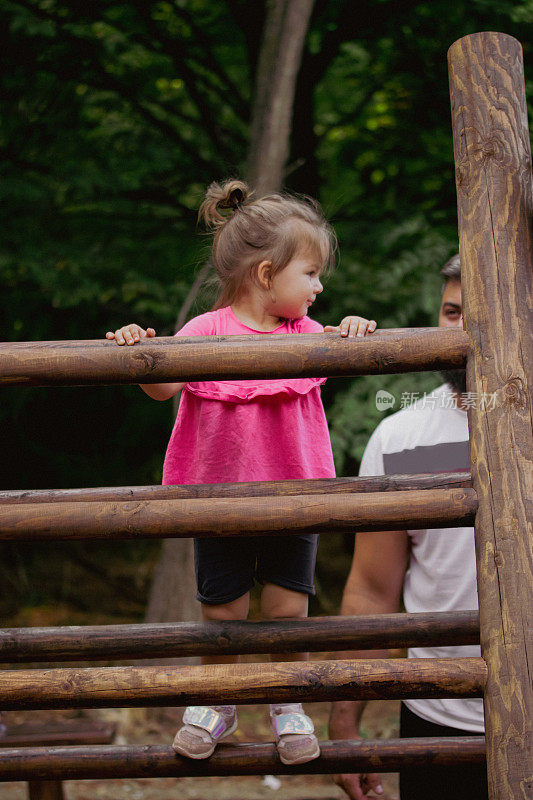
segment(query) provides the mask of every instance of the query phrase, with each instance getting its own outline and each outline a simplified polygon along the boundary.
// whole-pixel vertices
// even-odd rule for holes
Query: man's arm
[[[342,615],[384,614],[398,612],[409,554],[409,544],[407,531],[371,532],[357,533],[353,560],[343,596],[341,611]],[[359,725],[366,701],[339,701],[332,704],[329,733],[331,739],[349,739],[360,738]],[[336,781],[347,793],[352,800],[363,800],[369,796],[367,792],[380,786],[378,776],[374,774],[362,775],[342,775],[336,777]],[[384,651],[378,650],[340,652],[337,658],[375,658],[387,655]]]

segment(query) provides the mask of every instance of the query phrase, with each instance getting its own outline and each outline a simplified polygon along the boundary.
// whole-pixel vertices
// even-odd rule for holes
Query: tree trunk
[[[301,61],[303,46],[313,6],[314,0],[269,0],[258,66],[252,115],[251,136],[248,166],[248,178],[258,197],[280,190],[285,166],[288,156],[296,81]]]
[[[146,622],[187,621],[194,621],[200,618],[200,606],[195,597],[195,583],[192,539],[167,539],[163,542],[161,556],[156,568],[145,618]]]

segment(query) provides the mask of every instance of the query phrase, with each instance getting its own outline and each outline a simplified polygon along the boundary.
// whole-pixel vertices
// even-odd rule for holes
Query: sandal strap
[[[227,729],[227,724],[222,714],[209,707],[187,707],[183,716],[183,723],[197,727],[208,732],[213,740],[218,739]]]
[[[289,713],[271,716],[272,728],[278,737],[288,734],[303,734],[305,735],[314,733],[314,725],[311,719],[305,713]]]

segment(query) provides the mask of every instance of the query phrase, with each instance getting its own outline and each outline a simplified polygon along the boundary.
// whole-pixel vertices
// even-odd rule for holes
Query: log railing
[[[499,33],[477,33],[455,42],[448,53],[465,325],[471,345],[467,367],[467,386],[475,397],[490,396],[495,400],[490,410],[479,401],[468,409],[473,484],[480,500],[475,529],[482,654],[488,665],[488,680],[484,699],[490,800],[521,800],[533,794],[533,684],[532,675],[533,629],[530,618],[533,607],[533,516],[530,509],[533,490],[533,190],[531,152],[521,46],[514,38]]]
[[[234,704],[311,701],[329,701],[337,699],[387,699],[482,696],[486,678],[486,666],[482,658],[465,657],[460,659],[445,658],[427,659],[368,659],[306,662],[256,663],[250,664],[156,667],[145,666],[137,667],[57,668],[42,670],[0,670],[0,707],[6,710],[89,708],[184,705]]]
[[[130,487],[41,493],[7,492],[0,497],[0,540],[104,539],[108,537],[235,535],[240,532],[277,534],[300,530],[387,530],[472,524],[475,513],[482,659],[379,659],[188,667],[113,667],[84,669],[14,670],[0,672],[0,707],[7,709],[61,708],[332,699],[484,696],[490,800],[524,800],[530,790],[533,755],[533,690],[530,667],[533,642],[529,618],[533,602],[530,499],[533,493],[532,346],[533,262],[531,167],[520,44],[504,34],[486,33],[465,37],[450,48],[449,59],[466,329],[383,330],[360,340],[343,340],[334,334],[258,337],[167,338],[147,341],[130,348],[103,341],[0,344],[0,383],[9,386],[96,385],[180,381],[371,374],[466,367],[469,389],[496,398],[492,408],[477,404],[469,408],[472,458],[472,485],[464,474],[457,483],[428,481],[427,477],[386,479],[317,483],[299,492],[295,484],[241,487],[242,494],[229,484],[209,493],[209,487]],[[466,740],[409,740],[398,743],[323,742],[321,759],[296,769],[281,767],[270,745],[223,747],[206,764],[184,763],[166,748],[62,748],[0,751],[0,779],[122,776],[337,772],[392,769],[402,764],[480,761],[484,756],[483,736]],[[40,649],[15,633],[15,661]],[[59,639],[47,632],[40,654],[50,654]],[[77,652],[65,638],[61,644],[65,661]],[[431,637],[438,629],[434,619],[425,632]]]
[[[479,644],[479,614],[475,611],[376,615],[352,617],[320,617],[294,620],[210,622],[206,623],[173,623],[5,629],[0,631],[0,663],[20,663],[54,661],[107,660],[182,657],[213,655],[314,652],[372,649],[392,649],[412,647]]]
[[[472,525],[477,505],[473,489],[428,489],[419,491],[398,491],[386,493],[375,493],[237,498],[214,498],[203,500],[151,500],[116,503],[97,501],[0,505],[0,541],[101,540],[139,538],[233,536],[255,535],[261,533],[280,535],[305,532],[326,533],[339,531],[414,529]]]
[[[274,744],[222,745],[209,760],[197,761],[177,757],[170,746],[156,745],[140,746],[40,747],[0,750],[0,781],[27,780],[57,780],[103,778],[115,779],[126,778],[250,775],[278,774],[283,775],[306,774],[330,774],[348,772],[390,772],[405,766],[431,765],[444,767],[459,764],[483,763],[485,759],[485,741],[483,736],[466,737],[341,741],[322,741],[320,758],[303,765],[285,766],[280,762]]]
[[[115,502],[149,500],[251,497],[286,496],[317,494],[341,494],[432,489],[472,488],[470,472],[462,471],[452,473],[400,475],[273,481],[263,481],[217,484],[200,484],[165,486],[102,487],[75,489],[0,491],[0,505],[19,503],[71,502],[99,501],[104,502]]]
[[[42,342],[0,343],[0,385],[41,386],[102,385],[180,381],[311,377],[395,373],[465,367],[468,345],[467,335],[460,329],[416,329],[383,330],[362,339],[343,339],[337,334],[272,335],[267,343],[262,335],[214,337],[162,337],[142,341],[133,347],[121,346],[107,340]]]

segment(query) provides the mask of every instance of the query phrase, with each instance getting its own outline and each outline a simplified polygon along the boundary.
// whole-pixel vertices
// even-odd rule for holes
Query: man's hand
[[[381,785],[379,774],[362,773],[364,774],[340,774],[334,775],[334,781],[347,795],[352,800],[375,800],[378,796],[382,800],[389,800],[383,793],[383,789]]]
[[[354,337],[356,336],[361,337],[372,333],[376,330],[377,324],[375,320],[370,320],[357,316],[346,316],[341,322],[339,326],[325,326],[324,331],[327,332],[340,332],[343,337]]]
[[[358,726],[364,703],[360,701],[339,701],[333,703],[329,723],[329,738],[333,740],[361,740],[358,730]],[[350,774],[346,773],[334,775],[334,782],[344,790],[350,800],[370,800],[377,797],[387,800],[383,793],[380,776],[374,773]]]

